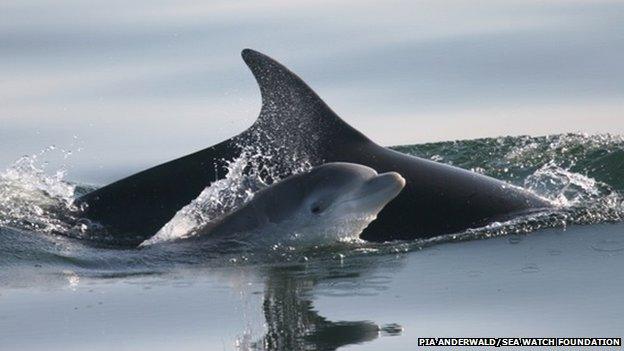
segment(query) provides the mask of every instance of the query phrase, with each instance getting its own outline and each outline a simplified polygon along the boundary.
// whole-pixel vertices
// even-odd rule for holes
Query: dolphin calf
[[[314,166],[330,162],[347,162],[365,165],[379,172],[399,172],[406,180],[405,189],[379,213],[378,218],[363,231],[361,238],[371,241],[405,240],[430,237],[482,226],[495,221],[507,219],[520,214],[553,206],[549,202],[525,190],[487,176],[437,162],[403,154],[378,145],[342,120],[301,78],[273,59],[256,51],[246,49],[241,52],[243,58],[258,82],[262,98],[262,107],[258,118],[253,125],[238,135],[208,148],[135,174],[94,191],[77,199],[76,203],[84,208],[84,217],[99,222],[124,243],[136,245],[149,238],[173,217],[177,211],[197,197],[200,192],[214,181],[226,177],[228,161],[236,159],[249,144],[265,155],[271,167],[284,177],[289,175],[292,163],[306,163]]]
[[[327,163],[305,172],[290,176],[255,193],[253,198],[239,208],[217,219],[192,230],[187,236],[192,243],[198,240],[244,242],[272,245],[278,243],[286,243],[290,240],[305,244],[318,245],[338,240],[356,238],[369,223],[374,220],[383,207],[403,189],[405,181],[397,172],[379,174],[370,167],[348,163]],[[140,246],[159,242],[158,234]]]

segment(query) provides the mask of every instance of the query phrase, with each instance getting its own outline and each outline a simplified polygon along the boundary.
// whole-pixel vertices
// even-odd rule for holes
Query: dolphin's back
[[[137,244],[153,235],[183,207],[196,198],[203,189],[226,175],[225,163],[240,155],[242,145],[253,145],[256,151],[268,156],[274,169],[287,177],[293,163],[306,162],[314,166],[328,162],[344,162],[359,163],[381,172],[396,171],[408,181],[400,195],[387,205],[376,220],[363,233],[362,237],[374,241],[428,237],[457,231],[477,226],[527,210],[549,206],[547,202],[523,190],[515,188],[495,179],[454,167],[402,154],[379,146],[345,122],[298,76],[268,56],[246,48],[242,53],[243,58],[256,78],[262,95],[262,107],[257,121],[242,134],[209,148],[147,170],[116,182],[84,196],[76,201],[89,204],[84,216],[104,224],[132,244]]]
[[[105,225],[115,237],[129,245],[135,245],[152,236],[182,208],[198,196],[202,190],[216,180],[224,177],[227,171],[225,162],[238,156],[240,152],[234,139],[230,139],[206,149],[154,167],[115,182],[85,195],[76,200],[77,204],[86,204],[85,217]]]
[[[496,179],[452,166],[404,154],[372,144],[362,148],[356,153],[348,153],[340,155],[341,159],[348,159],[374,168],[379,172],[396,171],[406,179],[406,188],[379,213],[377,219],[370,224],[362,234],[362,238],[369,241],[407,240],[417,237],[429,237],[461,231],[470,228],[477,228],[492,222],[506,220],[523,212],[552,206],[550,203],[525,190]]]

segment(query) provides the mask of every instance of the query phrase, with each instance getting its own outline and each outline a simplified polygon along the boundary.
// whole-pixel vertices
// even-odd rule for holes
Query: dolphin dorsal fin
[[[321,145],[327,147],[328,143],[332,145],[343,142],[356,141],[371,142],[368,138],[342,120],[300,77],[278,62],[266,55],[250,49],[244,49],[241,55],[255,77],[260,88],[262,99],[262,106],[259,117],[250,130],[255,131],[261,131],[262,135],[269,137],[261,141],[276,140],[283,146],[303,150],[308,154],[312,153]]]
[[[314,165],[327,161],[337,161],[332,156],[342,149],[343,143],[369,141],[366,137],[341,120],[300,78],[279,63],[267,56],[247,48],[242,53],[243,58],[253,73],[260,87],[263,104],[258,120],[248,129],[239,135],[205,149],[137,173],[89,193],[76,200],[76,204],[88,204],[83,216],[106,226],[115,240],[128,245],[138,244],[149,238],[161,228],[183,207],[194,199],[216,179],[223,179],[228,171],[227,162],[240,158],[249,150],[253,155],[262,155],[271,161],[272,172],[288,175],[303,162]]]

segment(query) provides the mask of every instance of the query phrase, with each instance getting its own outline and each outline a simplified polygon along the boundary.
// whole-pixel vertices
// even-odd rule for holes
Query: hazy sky
[[[571,131],[624,133],[624,1],[497,1],[296,1],[241,2],[229,1],[28,1],[2,0],[0,10],[0,170],[17,158],[52,145],[83,150],[71,158],[73,178],[100,183],[124,174],[205,147],[240,132],[256,118],[261,102],[254,80],[239,56],[243,47],[255,48],[281,61],[305,79],[339,115],[378,142],[388,145],[505,135],[557,133]]]

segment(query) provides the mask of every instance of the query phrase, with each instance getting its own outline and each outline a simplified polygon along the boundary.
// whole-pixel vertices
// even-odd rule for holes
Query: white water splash
[[[267,186],[267,179],[271,181],[279,180],[274,170],[266,166],[271,158],[251,148],[245,148],[239,157],[228,162],[226,177],[216,181],[204,189],[196,199],[182,209],[151,238],[143,242],[140,246],[144,246],[177,239],[186,238],[194,234],[194,230],[202,225],[219,218],[238,208],[250,200],[257,191]],[[290,165],[292,173],[300,173],[310,168],[308,162],[294,162]]]
[[[519,144],[507,153],[504,157],[507,160],[521,166],[529,165],[539,162],[553,162],[564,163],[570,165],[574,165],[580,160],[586,159],[589,154],[596,151],[603,151],[608,153],[620,150],[624,144],[624,136],[608,134],[597,134],[591,135],[584,133],[570,133],[566,134],[560,134],[550,135],[543,137],[527,137],[529,136],[516,137],[515,143]]]
[[[524,184],[526,188],[551,200],[560,206],[567,207],[578,205],[601,197],[607,191],[608,185],[598,182],[594,179],[584,175],[567,170],[558,166],[552,162],[547,163],[526,178]]]
[[[48,233],[53,232],[67,232],[71,227],[65,215],[75,209],[72,204],[74,198],[75,186],[64,181],[66,169],[64,166],[48,175],[46,170],[47,163],[44,156],[53,151],[61,151],[64,159],[68,158],[71,152],[58,149],[54,147],[50,147],[37,154],[23,157],[18,160],[9,168],[0,174],[0,225],[8,226]]]

